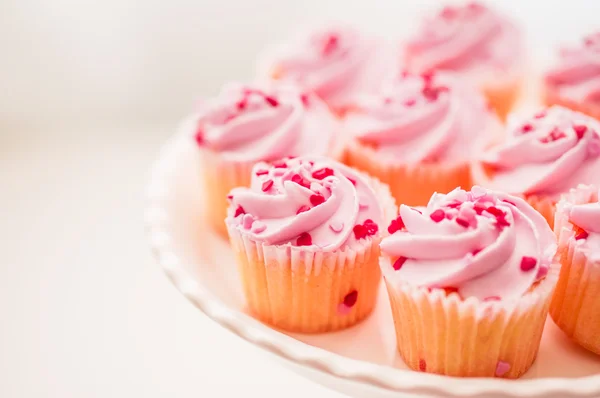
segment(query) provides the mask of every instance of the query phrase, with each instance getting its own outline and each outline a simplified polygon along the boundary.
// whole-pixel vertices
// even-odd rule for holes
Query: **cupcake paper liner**
[[[549,225],[552,230],[554,225],[556,206],[557,200],[555,196],[529,195],[525,195],[524,197],[529,204],[545,218]]]
[[[563,207],[567,204],[582,204],[597,200],[597,189],[586,186],[582,186],[570,191],[558,205],[555,224],[555,232],[558,236],[560,261],[562,265],[556,290],[550,306],[550,315],[559,328],[573,340],[583,347],[600,355],[600,262],[594,262],[589,259],[585,249],[574,238],[574,230]]]
[[[386,272],[394,272],[388,258],[382,258],[382,265],[391,304],[399,353],[407,365],[414,370],[460,377],[493,377],[518,378],[530,368],[536,358],[552,294],[558,275],[558,265],[553,265],[546,277],[518,300],[482,302],[473,297],[463,300],[455,293],[447,295],[443,290],[410,286],[394,279]]]
[[[472,187],[472,180],[469,162],[445,165],[437,164],[394,165],[377,162],[377,154],[373,149],[360,144],[355,139],[347,143],[345,159],[347,164],[360,170],[364,171],[388,184],[393,195],[398,203],[413,206],[425,206],[434,192],[447,193],[458,187],[468,190]]]
[[[487,99],[490,105],[496,112],[500,119],[505,120],[507,116],[520,96],[522,83],[519,79],[503,85],[487,85],[482,87],[481,90]]]
[[[381,277],[381,271],[379,265],[379,250],[380,237],[361,240],[356,248],[347,247],[333,252],[313,252],[289,245],[271,245],[255,241],[230,222],[228,229],[230,240],[235,253],[246,299],[250,313],[260,320],[274,327],[292,332],[309,333],[325,332],[342,329],[354,325],[368,316],[374,308]],[[387,186],[374,179],[364,176],[380,199],[384,215],[384,225],[379,226],[381,233],[387,232],[387,226],[396,216],[397,208]]]

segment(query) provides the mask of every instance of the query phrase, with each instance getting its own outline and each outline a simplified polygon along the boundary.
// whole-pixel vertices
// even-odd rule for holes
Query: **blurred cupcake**
[[[210,99],[202,105],[199,116],[194,120],[196,141],[200,150],[205,198],[205,209],[211,225],[222,234],[226,235],[224,220],[226,216],[227,203],[226,196],[233,187],[250,186],[251,170],[256,162],[273,160],[286,156],[294,156],[310,154],[340,156],[336,151],[335,134],[337,130],[337,119],[331,113],[326,105],[317,96],[301,93],[298,88],[291,85],[274,85],[267,88],[237,84],[225,85],[217,97]]]
[[[558,64],[545,75],[545,100],[548,105],[559,104],[580,111],[600,120],[600,31],[584,38],[580,45],[562,49],[559,54]]]
[[[373,92],[379,88],[384,78],[397,71],[397,58],[387,43],[378,38],[369,36],[349,25],[343,24],[332,24],[298,32],[296,36],[267,50],[259,57],[257,72],[259,76],[277,80],[293,81],[307,90],[315,92],[339,114],[343,114],[354,96],[358,93]]]
[[[572,190],[558,203],[555,225],[555,231],[558,237],[560,261],[562,265],[557,286],[550,308],[550,315],[558,326],[572,339],[585,348],[600,355],[600,212],[599,193],[597,187],[587,186],[582,186]]]
[[[447,6],[438,10],[424,19],[419,30],[407,41],[405,49],[406,62],[411,70],[417,72],[424,72],[437,69],[455,73],[471,82],[483,91],[491,104],[500,117],[504,118],[517,98],[524,75],[524,43],[521,32],[509,18],[477,2],[473,2],[463,5]]]
[[[493,377],[518,378],[530,368],[536,357],[558,272],[558,265],[553,264],[556,244],[554,235],[541,215],[520,198],[475,187],[469,192],[458,189],[446,195],[435,194],[425,209],[417,210],[402,204],[398,218],[390,227],[392,234],[381,241],[383,274],[390,297],[399,351],[406,364],[414,370],[463,377]]]
[[[511,118],[508,129],[509,133],[506,142],[489,150],[481,156],[479,163],[475,163],[473,169],[475,183],[523,197],[546,218],[551,227],[553,226],[555,206],[560,195],[581,184],[600,184],[600,128],[600,124],[595,120],[583,114],[558,106],[554,106],[526,118]]]
[[[439,74],[413,75],[404,73],[378,93],[362,96],[354,103],[353,110],[347,114],[342,131],[352,137],[345,150],[345,161],[350,165],[367,172],[389,185],[393,195],[399,203],[411,205],[425,205],[433,192],[447,193],[457,187],[469,189],[472,183],[470,164],[474,157],[491,141],[498,140],[503,130],[495,114],[487,110],[484,98],[474,89],[450,77]]]
[[[270,164],[258,163],[253,170],[251,187],[234,189],[231,193],[229,211],[226,221],[230,239],[238,264],[245,294],[250,312],[260,320],[275,327],[289,331],[309,333],[325,332],[348,327],[360,321],[370,314],[375,304],[381,275],[379,265],[379,243],[387,225],[396,214],[396,207],[387,187],[376,180],[329,159],[321,157],[299,157]]]

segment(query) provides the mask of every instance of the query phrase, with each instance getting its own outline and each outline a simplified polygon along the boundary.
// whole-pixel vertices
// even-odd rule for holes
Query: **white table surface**
[[[143,229],[143,192],[149,166],[162,142],[171,132],[166,128],[140,128],[105,131],[82,130],[58,133],[0,135],[0,206],[1,212],[0,235],[3,260],[0,266],[0,397],[78,397],[223,397],[227,396],[298,397],[314,396],[338,398],[342,396],[311,383],[285,369],[253,347],[213,323],[181,296],[164,276],[148,250]]]

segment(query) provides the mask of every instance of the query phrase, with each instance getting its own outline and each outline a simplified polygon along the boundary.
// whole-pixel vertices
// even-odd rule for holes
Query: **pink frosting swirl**
[[[475,90],[446,75],[437,74],[413,75],[404,73],[378,94],[363,95],[357,102],[356,109],[348,114],[345,121],[346,129],[363,143],[373,145],[378,156],[382,161],[408,163],[435,161],[453,162],[469,160],[480,151],[489,139],[490,130],[500,131],[501,125],[496,116],[488,110],[484,98]]]
[[[546,275],[556,250],[556,239],[544,218],[522,199],[475,186],[470,192],[457,189],[446,195],[434,194],[426,208],[421,211],[404,205],[400,209],[400,219],[404,227],[382,240],[380,245],[383,253],[397,259],[389,269],[384,269],[386,279],[431,288],[455,288],[462,297],[475,297],[482,300],[502,300],[520,297],[528,291],[534,283]]]
[[[600,184],[600,138],[598,134],[600,126],[595,120],[583,114],[558,106],[553,106],[525,120],[510,120],[509,137],[505,143],[486,152],[481,158],[484,164],[495,169],[489,187],[515,194],[540,194],[551,195],[563,193],[580,184]]]
[[[225,85],[217,97],[210,99],[202,106],[197,124],[196,141],[201,146],[217,152],[226,160],[235,161],[252,161],[277,159],[286,156],[294,156],[306,154],[326,155],[332,145],[336,128],[336,120],[324,103],[316,96],[302,93],[298,88],[292,85],[274,85],[268,88],[261,88],[236,84]]]
[[[229,196],[230,204],[227,223],[250,235],[252,239],[272,245],[281,245],[302,246],[302,250],[319,251],[333,251],[347,245],[354,246],[360,240],[379,235],[383,214],[374,191],[362,176],[346,166],[326,158],[318,157],[304,157],[284,160],[271,164],[257,163],[253,170],[251,188],[235,188]]]
[[[565,48],[560,52],[558,65],[549,71],[546,76],[546,82],[559,92],[560,96],[578,103],[587,102],[596,102],[600,106],[600,31],[585,37],[580,46],[576,46]]]
[[[436,69],[448,70],[462,74],[467,73],[478,72],[486,78],[500,79],[498,72],[511,73],[522,57],[522,41],[520,32],[506,17],[477,2],[473,2],[462,6],[447,6],[424,20],[421,28],[407,44],[407,53],[409,65],[416,71],[426,71]]]
[[[281,44],[259,58],[259,75],[268,75],[279,79],[293,81],[306,89],[314,92],[334,107],[342,107],[348,104],[356,93],[376,90],[380,85],[384,77],[392,73],[395,69],[391,51],[387,51],[386,43],[363,34],[352,26],[340,24],[300,32],[295,38]]]

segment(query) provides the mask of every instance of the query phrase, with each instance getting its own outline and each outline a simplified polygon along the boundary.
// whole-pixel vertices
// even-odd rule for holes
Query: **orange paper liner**
[[[547,86],[544,91],[543,98],[544,102],[547,106],[558,105],[586,114],[600,121],[600,106],[595,105],[591,102],[585,102],[577,103],[571,100],[566,99],[562,97],[554,90]]]
[[[555,232],[558,236],[560,261],[562,265],[556,290],[550,308],[550,315],[559,328],[573,340],[583,347],[595,353],[600,355],[600,262],[590,260],[587,250],[581,246],[582,242],[574,240],[574,226],[569,222],[565,206],[576,204],[583,204],[598,200],[598,188],[587,186],[581,186],[567,193],[558,204],[555,225]]]
[[[360,322],[372,312],[376,301],[381,275],[379,264],[379,243],[381,238],[360,240],[357,248],[345,248],[331,252],[313,252],[289,245],[276,246],[255,241],[230,222],[228,228],[231,244],[235,253],[249,310],[258,319],[274,327],[292,332],[309,333],[327,332],[346,328]],[[381,232],[386,234],[387,226],[397,214],[397,208],[387,186],[365,176],[375,190],[384,214],[384,224],[378,226]],[[357,299],[355,304],[351,306],[344,305],[344,297],[357,291]]]
[[[203,148],[201,151],[201,168],[203,176],[202,180],[203,196],[205,200],[204,210],[210,226],[221,235],[227,237],[227,229],[224,221],[227,215],[227,211],[228,205],[227,196],[232,189],[236,187],[250,187],[252,169],[255,163],[253,162],[232,162],[224,161],[217,153]]]
[[[447,193],[458,187],[468,190],[472,187],[472,181],[469,162],[464,162],[453,165],[431,164],[398,165],[386,164],[377,161],[377,154],[375,150],[360,143],[353,139],[347,145],[345,158],[346,164],[368,173],[389,185],[392,194],[398,203],[413,206],[426,206],[434,192]]]
[[[398,350],[405,363],[414,370],[460,377],[494,377],[517,378],[523,375],[535,361],[549,307],[551,295],[557,280],[558,265],[553,265],[546,278],[518,300],[483,302],[472,297],[464,300],[454,293],[447,296],[443,290],[412,287],[404,283],[394,284],[386,278],[396,333]],[[390,260],[385,257],[382,261],[383,269],[391,269]]]
[[[516,81],[502,85],[490,85],[482,87],[482,91],[491,107],[495,110],[500,119],[505,120],[508,114],[512,109],[518,98],[521,92],[521,81],[515,80]]]

